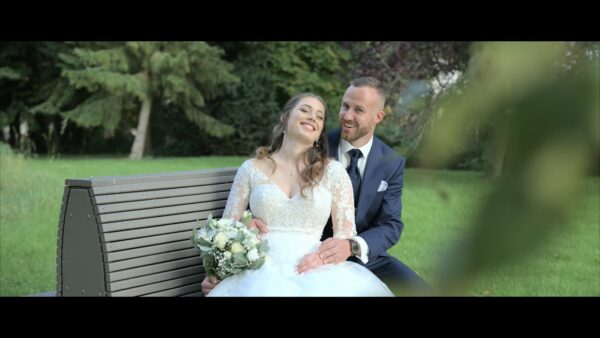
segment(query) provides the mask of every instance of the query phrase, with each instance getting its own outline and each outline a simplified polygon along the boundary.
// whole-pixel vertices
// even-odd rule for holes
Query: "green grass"
[[[587,179],[584,195],[570,213],[570,220],[552,235],[544,245],[533,250],[523,257],[485,271],[471,283],[471,294],[490,296],[600,296],[600,179],[596,177]],[[403,220],[405,226],[400,242],[390,250],[390,253],[399,258],[428,281],[435,282],[440,261],[452,240],[458,238],[467,227],[479,204],[483,201],[491,187],[491,182],[483,178],[480,173],[472,172],[407,170],[403,195]]]
[[[57,229],[65,178],[86,178],[92,176],[108,176],[166,172],[237,166],[243,162],[244,158],[240,157],[171,158],[147,159],[140,161],[130,161],[125,158],[106,158],[84,157],[57,159],[24,159],[20,157],[2,155],[0,162],[0,296],[27,295],[56,289],[56,255]]]
[[[0,160],[0,296],[15,296],[32,294],[55,289],[57,225],[65,178],[74,178],[168,172],[232,166],[237,166],[243,162],[243,157],[167,158],[130,161],[125,158],[79,157],[55,159],[24,159],[3,154]],[[600,296],[600,179],[591,177],[587,182],[586,193],[559,235],[524,259],[486,272],[473,283],[473,295],[510,296]],[[433,282],[438,262],[448,244],[460,235],[489,189],[490,183],[475,172],[428,171],[407,169],[403,197],[403,219],[405,226],[400,242],[390,251],[427,280]]]

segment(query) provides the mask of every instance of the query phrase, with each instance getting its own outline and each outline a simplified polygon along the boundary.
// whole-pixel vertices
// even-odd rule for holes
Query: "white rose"
[[[220,232],[215,236],[214,240],[215,246],[220,249],[224,249],[227,243],[228,239],[227,235],[225,233],[221,232]]]
[[[227,232],[227,236],[231,239],[233,239],[237,237],[238,233],[239,232],[235,229],[232,229]]]
[[[255,237],[251,236],[253,237],[248,237],[245,239],[245,243],[248,248],[252,248],[256,247],[259,243],[259,240]]]
[[[231,252],[234,253],[241,253],[245,251],[244,247],[238,242],[234,242],[231,246]]]
[[[251,250],[247,253],[247,256],[248,260],[252,262],[258,260],[260,257],[258,252],[256,248],[255,248]]]
[[[225,218],[221,218],[223,219],[220,219],[217,223],[219,227],[223,227],[227,226],[230,222],[230,220]]]

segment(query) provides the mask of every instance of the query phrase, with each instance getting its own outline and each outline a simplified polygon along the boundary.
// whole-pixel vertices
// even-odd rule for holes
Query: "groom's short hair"
[[[383,106],[385,106],[386,96],[382,83],[377,79],[373,77],[368,76],[364,77],[360,77],[353,79],[349,84],[355,87],[370,87],[376,90],[377,92],[381,97],[383,102]]]

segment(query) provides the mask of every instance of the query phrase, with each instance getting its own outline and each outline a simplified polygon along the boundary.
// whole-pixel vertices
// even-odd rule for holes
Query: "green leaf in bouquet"
[[[198,234],[200,222],[201,221],[197,220],[194,228],[192,232],[192,236],[191,239],[194,245],[196,245],[196,238]]]
[[[251,263],[250,268],[255,270],[261,268],[265,261],[265,258],[263,257]]]
[[[232,275],[232,273],[223,271],[220,271],[216,273],[216,277],[217,276],[219,280],[223,280]]]
[[[245,237],[243,232],[241,231],[237,233],[234,239],[234,240],[238,242],[242,242],[243,241]]]
[[[202,251],[207,251],[211,249],[212,243],[204,238],[199,236],[197,237],[193,237],[193,241],[196,247]]]
[[[257,249],[260,254],[262,254],[268,251],[268,242],[265,238],[265,240],[262,240],[258,246]]]
[[[242,217],[240,221],[245,225],[247,226],[250,221],[252,218],[252,214],[251,212],[247,210],[248,211],[244,211]]]
[[[203,259],[203,263],[204,269],[207,275],[212,276],[217,276],[217,270],[216,272],[214,257],[211,255],[206,255]]]
[[[199,229],[200,227],[201,229],[201,221],[198,217],[198,219],[196,219],[196,221],[193,233],[194,233],[194,235],[196,234]]]
[[[205,227],[208,233],[213,234],[217,231],[217,229],[214,222],[210,221],[207,221],[205,225]]]
[[[247,259],[245,254],[241,253],[236,253],[232,255],[232,256],[235,268],[236,267],[244,267],[248,265],[248,259]]]

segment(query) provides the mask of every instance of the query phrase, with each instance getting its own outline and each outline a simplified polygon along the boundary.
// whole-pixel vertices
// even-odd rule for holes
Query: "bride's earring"
[[[313,147],[318,148],[319,146],[319,140],[316,140],[313,145]]]

